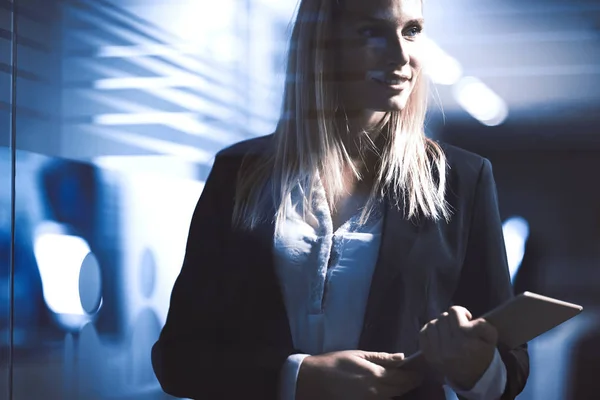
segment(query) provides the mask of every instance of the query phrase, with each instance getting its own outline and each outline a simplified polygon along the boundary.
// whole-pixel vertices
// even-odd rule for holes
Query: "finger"
[[[450,342],[459,334],[458,323],[457,317],[453,314],[449,314],[448,312],[445,312],[440,319],[439,328],[440,334],[444,339],[445,342]]]
[[[365,376],[370,378],[370,382],[375,382],[382,377],[386,375],[386,368],[381,366],[366,359],[362,358],[358,358],[356,361],[356,366],[363,369],[362,373],[366,374]]]
[[[441,325],[439,319],[432,327],[432,329],[429,329],[427,334],[430,346],[430,351],[435,354],[440,354],[441,350],[440,345],[440,334],[439,330]]]
[[[428,330],[433,329],[431,325],[435,323],[435,320],[424,325],[424,326],[419,333],[418,337],[419,347],[419,348],[426,358],[429,356],[430,350],[430,346],[428,334]]]
[[[374,361],[369,361],[374,363],[385,368],[397,368],[401,365],[405,358],[404,354],[402,353],[396,353],[392,354],[389,354],[387,358],[381,358],[372,360]]]
[[[457,324],[456,320],[447,316],[439,320],[438,327],[438,352],[440,356],[444,356],[451,352],[460,334]]]
[[[396,353],[374,352],[364,352],[361,357],[370,362],[384,367],[388,366],[399,365],[404,359],[404,353]]]
[[[472,319],[472,315],[466,308],[459,306],[454,306],[449,309],[449,313],[458,323],[458,325],[462,327],[469,326],[469,323]]]
[[[463,312],[465,311],[469,312],[463,308],[464,311],[453,308],[450,308],[448,315],[447,334],[449,339],[453,344],[457,341],[462,339],[465,335],[463,331],[465,326],[469,326],[470,322],[466,319],[467,315]]]
[[[472,322],[469,331],[470,334],[478,338],[487,343],[491,344],[496,345],[498,340],[498,333],[496,328],[491,324],[484,319],[480,318]]]
[[[434,320],[426,325],[426,328],[422,331],[422,335],[420,337],[420,341],[421,349],[427,361],[434,365],[438,365],[441,359],[440,358],[439,338],[438,328],[439,320]]]
[[[364,359],[370,362],[379,362],[388,358],[389,354],[390,353],[380,352],[366,352],[360,352],[359,356]]]

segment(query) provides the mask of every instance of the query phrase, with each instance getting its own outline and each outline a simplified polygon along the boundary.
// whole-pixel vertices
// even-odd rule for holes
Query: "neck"
[[[345,138],[345,145],[352,159],[359,168],[372,171],[377,161],[377,155],[373,150],[378,147],[378,142],[381,137],[381,131],[378,125],[385,116],[385,112],[368,110],[363,110],[355,112],[347,112],[340,117],[339,124],[342,136]]]
[[[371,139],[375,141],[380,132],[377,128],[377,126],[385,116],[385,112],[369,110],[361,110],[359,111],[346,111],[344,115],[341,118],[342,126],[346,125],[349,137],[354,137],[366,131]]]

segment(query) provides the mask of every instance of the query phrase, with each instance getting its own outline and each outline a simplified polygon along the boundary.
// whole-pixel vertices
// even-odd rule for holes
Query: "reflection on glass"
[[[10,39],[12,28],[12,14],[9,6],[0,8],[0,28],[4,33],[0,38],[0,398],[7,398],[11,395],[9,386],[10,378],[9,370],[12,354],[9,353],[11,340],[11,315],[13,291],[14,287],[11,287],[12,275],[11,271],[12,211],[14,200],[11,193],[13,172],[11,142],[11,120],[12,92],[11,88],[12,82],[12,43]]]
[[[191,1],[154,3],[102,0],[97,1],[19,0],[19,44],[18,159],[15,300],[15,398],[98,399],[165,399],[151,368],[150,353],[166,317],[171,289],[181,267],[190,218],[216,151],[236,141],[272,132],[279,110],[278,83],[283,77],[284,30],[296,1],[274,7],[268,2],[251,2],[246,9],[232,1],[210,2]],[[9,166],[8,152],[0,154],[0,172]],[[11,201],[2,190],[0,202]],[[0,258],[6,251],[0,246]]]

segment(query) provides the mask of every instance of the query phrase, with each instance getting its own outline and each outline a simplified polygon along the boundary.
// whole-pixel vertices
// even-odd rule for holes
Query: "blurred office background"
[[[166,317],[171,289],[181,265],[190,217],[216,152],[233,142],[272,132],[278,117],[289,27],[297,0],[0,0],[0,399],[165,399],[150,366],[150,350]],[[428,0],[425,6],[430,77],[433,82],[428,134],[484,155],[493,161],[515,291],[528,290],[583,304],[586,312],[530,343],[532,373],[521,400],[597,399],[600,383],[593,372],[600,366],[600,73],[600,3],[594,0],[500,0]]]

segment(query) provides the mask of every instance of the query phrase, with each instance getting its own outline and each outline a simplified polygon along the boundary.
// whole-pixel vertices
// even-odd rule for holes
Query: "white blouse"
[[[383,221],[382,205],[376,208],[365,224],[359,226],[358,221],[360,213],[350,218],[334,232],[331,214],[322,184],[318,181],[313,193],[312,213],[308,209],[305,218],[302,203],[305,193],[299,184],[287,200],[287,213],[284,220],[276,230],[273,247],[276,271],[280,284],[288,316],[294,347],[304,353],[290,356],[282,369],[280,395],[281,400],[294,400],[297,374],[303,359],[307,356],[336,351],[357,349],[362,327],[372,277],[377,260],[381,241]],[[469,391],[456,391],[470,400],[501,398],[506,382],[506,370],[497,350],[493,362],[475,387]]]

